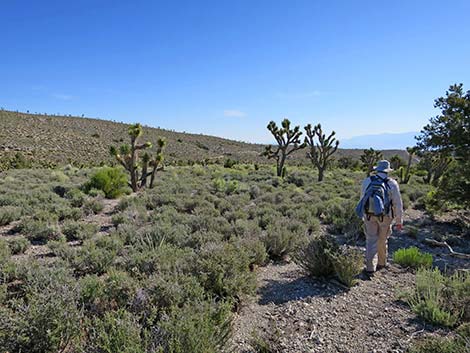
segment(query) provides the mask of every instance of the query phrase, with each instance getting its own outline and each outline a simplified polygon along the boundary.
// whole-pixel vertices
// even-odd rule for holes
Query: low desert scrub
[[[12,254],[15,255],[19,254],[23,254],[30,246],[30,242],[25,238],[21,236],[19,236],[8,240],[8,244]]]
[[[418,269],[416,276],[416,284],[413,292],[406,294],[406,299],[413,311],[425,320],[433,324],[453,327],[460,322],[466,322],[470,321],[470,274],[467,272],[457,272],[450,276],[445,276],[437,269],[432,270],[431,269]]]
[[[110,352],[131,353],[142,353],[146,352],[144,339],[142,337],[142,328],[137,317],[123,309],[117,309],[119,310],[106,312],[103,317],[94,317],[86,321],[86,340],[83,344],[83,351],[87,352],[106,353]]]
[[[252,294],[255,289],[255,276],[250,270],[250,258],[242,249],[230,244],[226,244],[208,243],[199,253],[196,261],[196,273],[203,287],[208,291],[219,297],[238,300],[243,294]]]
[[[438,337],[428,338],[417,342],[409,349],[408,353],[466,353],[470,352],[470,324],[468,323],[460,326],[456,331],[455,336],[447,337]]]
[[[348,287],[351,287],[355,285],[357,281],[356,277],[361,271],[363,267],[364,258],[362,253],[360,250],[349,248],[342,248],[340,252],[336,254],[331,254],[334,269],[339,281]]]
[[[332,275],[335,273],[335,269],[333,259],[331,255],[339,253],[339,248],[336,242],[328,235],[320,234],[322,235],[315,235],[306,246],[302,247],[295,256],[295,262],[311,276],[316,277],[327,277]]]
[[[156,347],[156,352],[175,353],[197,353],[218,352],[223,350],[227,343],[230,333],[231,322],[230,303],[205,301],[195,301],[186,303],[181,307],[172,307],[168,314],[164,316],[158,325],[158,331],[163,334],[153,336],[152,346]]]
[[[397,250],[393,255],[393,260],[398,264],[404,267],[412,268],[416,269],[421,267],[430,268],[432,265],[433,259],[431,254],[422,252],[416,247],[409,247],[411,248],[401,249]]]
[[[0,226],[4,226],[9,224],[14,221],[19,220],[21,216],[21,209],[20,207],[10,206],[2,206],[0,209]]]
[[[79,240],[84,241],[82,240],[91,239],[98,231],[100,227],[95,224],[87,223],[74,221],[68,221],[63,224],[61,228],[62,233],[65,235],[68,241]]]
[[[271,259],[276,260],[281,259],[287,255],[293,254],[300,244],[305,241],[306,237],[307,229],[304,224],[284,218],[284,219],[273,220],[273,223],[269,224],[266,229],[266,232],[263,238],[266,248],[268,254]]]

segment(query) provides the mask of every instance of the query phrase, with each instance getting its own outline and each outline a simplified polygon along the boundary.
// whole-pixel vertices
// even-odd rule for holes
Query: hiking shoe
[[[386,270],[390,267],[387,265],[377,265],[376,270],[377,271],[383,270],[384,269]]]
[[[360,277],[365,280],[371,280],[371,279],[374,275],[374,271],[367,271],[365,268],[362,272],[362,273]]]

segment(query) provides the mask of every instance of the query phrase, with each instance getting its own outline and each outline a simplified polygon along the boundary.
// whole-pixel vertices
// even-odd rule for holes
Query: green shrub
[[[96,172],[91,178],[89,182],[85,186],[85,190],[89,191],[95,189],[103,191],[107,199],[108,198],[117,198],[121,196],[127,192],[128,186],[127,176],[125,172],[121,168],[111,167],[104,167]]]
[[[340,253],[336,253],[332,254],[332,260],[336,276],[338,277],[339,281],[348,287],[354,286],[357,282],[356,277],[361,271],[363,267],[364,258],[362,253],[360,250],[349,248],[342,248]]]
[[[89,215],[93,214],[97,214],[101,212],[104,208],[104,204],[102,200],[98,199],[90,199],[85,201],[83,207],[85,214]]]
[[[268,225],[263,240],[269,257],[276,260],[281,259],[285,256],[295,251],[301,242],[305,241],[307,228],[302,224],[285,218],[283,219],[279,219]]]
[[[441,325],[451,327],[455,326],[460,320],[470,320],[470,274],[466,272],[458,272],[449,277],[444,276],[438,269],[431,270],[422,268],[417,270],[415,290],[407,295],[407,301],[414,312],[427,321],[433,324]]]
[[[0,239],[0,270],[10,259],[11,255],[11,251],[9,245],[6,240]]]
[[[169,314],[163,317],[159,324],[159,330],[163,333],[161,337],[155,336],[153,345],[157,346],[157,352],[161,351],[167,353],[197,353],[218,352],[223,350],[227,343],[230,333],[231,319],[230,304],[222,302],[217,303],[196,301],[187,303],[181,307],[173,307]]]
[[[336,242],[330,236],[323,234],[315,235],[306,246],[301,247],[294,257],[294,259],[298,265],[306,271],[310,276],[317,277],[325,277],[335,274],[335,269],[332,256],[339,253],[339,248]]]
[[[424,267],[429,269],[432,265],[433,259],[431,254],[427,253],[423,253],[416,247],[409,247],[411,248],[401,249],[397,250],[393,255],[393,260],[398,264],[404,267],[417,268]]]
[[[17,254],[22,254],[29,248],[31,244],[30,243],[26,238],[18,236],[9,240],[8,243],[9,246],[12,254],[16,255]]]
[[[412,345],[412,346],[408,351],[408,353],[464,353],[469,352],[467,344],[465,340],[459,337],[454,338],[442,337],[438,337],[434,338],[428,338],[420,341]]]
[[[180,307],[189,302],[203,300],[206,295],[205,291],[195,276],[178,273],[165,273],[161,274],[155,274],[151,276],[145,281],[143,285],[146,297],[147,297],[150,305],[150,310],[165,310],[175,306]]]
[[[20,219],[21,215],[21,208],[13,206],[2,206],[0,209],[0,226],[4,226],[9,224],[14,221]]]
[[[207,243],[200,251],[196,260],[196,273],[201,283],[205,290],[211,292],[217,296],[230,299],[238,299],[244,294],[253,294],[256,285],[254,274],[249,270],[250,260],[249,255],[245,253],[242,248],[238,248],[232,244],[225,243]]]
[[[146,353],[145,342],[142,338],[142,328],[138,319],[130,313],[122,309],[117,309],[119,310],[106,312],[103,317],[95,317],[87,321],[86,338],[84,352],[103,353],[117,352],[124,353]]]
[[[118,308],[122,308],[131,304],[135,296],[137,289],[137,284],[133,278],[126,272],[114,269],[110,269],[107,273],[107,275],[104,281],[103,293],[107,301]]]
[[[90,239],[99,231],[99,226],[95,224],[73,221],[67,221],[62,226],[62,232],[66,237],[67,241],[82,240]]]
[[[82,314],[78,305],[78,292],[75,280],[70,275],[67,270],[58,268],[32,267],[28,266],[22,280],[23,286],[22,290],[23,296],[16,298],[6,305],[0,307],[0,347],[7,352],[28,352],[35,353],[64,351],[75,346],[80,335],[80,325]]]
[[[355,209],[357,202],[354,200],[344,200],[332,199],[332,202],[327,202],[325,212],[325,223],[331,224],[331,231],[335,233],[342,233],[355,238],[360,237],[363,233],[363,221],[355,214]]]
[[[85,194],[80,190],[77,188],[72,188],[65,193],[65,198],[69,200],[72,207],[82,207],[83,204],[86,198]]]
[[[50,240],[56,240],[60,238],[60,233],[59,228],[56,221],[49,221],[30,219],[25,219],[20,222],[19,228],[20,232],[24,235],[31,241],[46,243]]]

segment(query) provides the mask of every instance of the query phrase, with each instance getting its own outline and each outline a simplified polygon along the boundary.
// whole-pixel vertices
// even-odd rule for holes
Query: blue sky
[[[0,68],[0,106],[5,109],[90,116],[128,122],[138,122],[180,131],[203,133],[254,142],[271,142],[266,126],[270,120],[280,121],[284,116],[301,125],[320,122],[328,130],[335,129],[340,138],[375,133],[417,131],[435,114],[433,99],[443,94],[450,84],[461,81],[470,90],[470,0],[438,1],[361,1],[234,0],[200,1],[112,1],[108,0],[34,1],[0,1],[2,18]]]

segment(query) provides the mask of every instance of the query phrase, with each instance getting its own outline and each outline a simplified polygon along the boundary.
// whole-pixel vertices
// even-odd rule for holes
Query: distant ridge
[[[350,148],[358,148],[360,149],[371,148],[383,150],[390,149],[397,149],[404,150],[408,147],[416,145],[416,140],[414,137],[420,133],[416,131],[411,132],[397,133],[391,133],[375,134],[358,136],[347,139],[343,139],[341,142],[341,147],[349,149]]]
[[[128,141],[127,130],[127,124],[104,120],[80,117],[48,115],[40,115],[0,110],[0,159],[12,158],[18,152],[37,166],[57,166],[71,164],[82,166],[99,165],[103,163],[110,163],[112,159],[109,154],[110,145],[118,146]],[[240,142],[213,136],[198,134],[183,133],[149,127],[144,127],[143,141],[156,142],[158,137],[164,137],[168,142],[165,157],[167,162],[173,164],[185,164],[193,162],[222,161],[229,158],[243,162],[258,163],[275,163],[260,155],[266,145]],[[335,157],[348,156],[357,159],[362,153],[362,149],[342,149],[337,150]],[[292,163],[299,164],[310,164],[306,157],[305,151],[298,151],[291,156]],[[406,159],[406,151],[394,149],[383,152],[386,158],[397,153]]]

